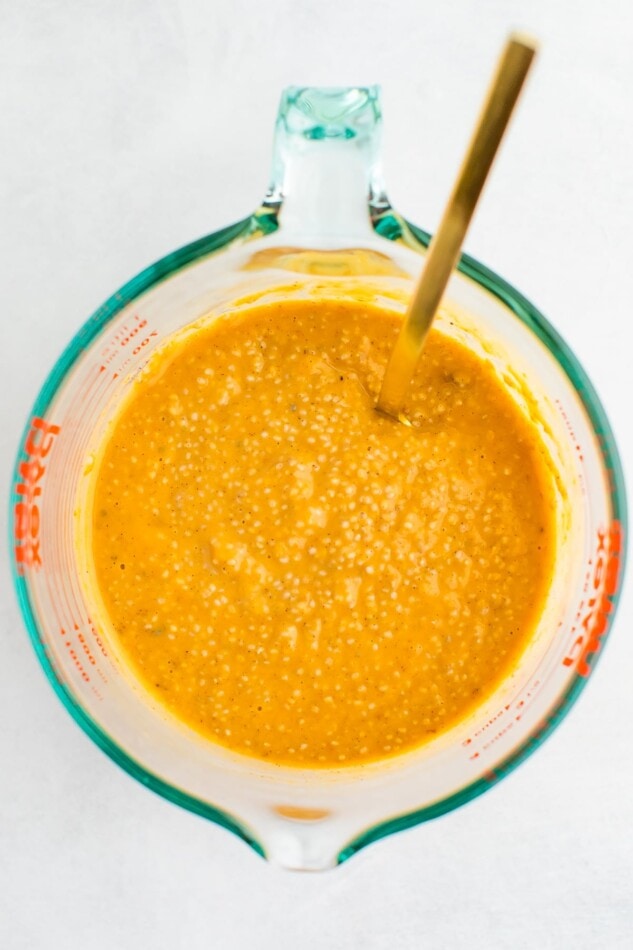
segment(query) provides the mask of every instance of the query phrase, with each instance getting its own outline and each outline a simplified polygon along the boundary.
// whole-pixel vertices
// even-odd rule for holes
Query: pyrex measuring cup
[[[404,221],[390,206],[382,184],[379,159],[380,105],[376,87],[332,90],[289,89],[283,95],[276,131],[272,186],[261,207],[247,219],[185,247],[146,269],[117,292],[87,321],[57,362],[35,402],[18,454],[13,487],[13,564],[17,593],[37,654],[56,692],[75,719],[107,754],[151,789],[235,832],[266,858],[291,868],[320,869],[335,865],[378,838],[448,811],[485,791],[531,753],[566,714],[594,666],[613,617],[624,558],[625,500],[621,469],[610,428],[592,386],[567,346],[529,302],[493,273],[465,256],[452,280],[438,320],[443,330],[460,338],[491,362],[520,406],[540,428],[558,478],[558,552],[556,573],[540,625],[518,668],[471,716],[418,750],[369,766],[324,770],[279,767],[234,754],[207,741],[171,717],[131,678],[108,636],[107,623],[81,581],[81,511],[88,472],[106,426],[146,360],[169,335],[200,318],[280,296],[371,300],[401,312],[423,261],[428,235]]]

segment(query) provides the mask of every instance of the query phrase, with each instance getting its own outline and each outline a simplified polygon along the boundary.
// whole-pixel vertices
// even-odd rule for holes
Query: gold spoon
[[[404,422],[402,406],[429,330],[451,274],[457,262],[464,239],[481,192],[536,51],[536,44],[531,39],[513,34],[507,40],[469,146],[437,231],[431,241],[421,277],[416,287],[384,376],[376,408],[383,413]]]

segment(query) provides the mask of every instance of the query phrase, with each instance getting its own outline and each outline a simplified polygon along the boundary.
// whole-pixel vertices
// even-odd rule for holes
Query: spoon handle
[[[421,277],[416,287],[384,376],[376,407],[382,412],[398,419],[427,334],[457,260],[476,205],[536,51],[535,42],[513,34],[507,40],[475,129],[439,226],[431,242]]]

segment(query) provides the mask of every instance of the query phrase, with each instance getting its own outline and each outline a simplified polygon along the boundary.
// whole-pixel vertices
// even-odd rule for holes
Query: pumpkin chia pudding
[[[213,742],[274,763],[312,768],[358,765],[407,751],[428,741],[469,714],[511,672],[533,635],[550,583],[555,545],[554,494],[541,440],[488,363],[437,328],[431,331],[405,407],[410,427],[380,416],[373,407],[401,318],[375,307],[340,301],[305,301],[262,305],[214,320],[162,347],[141,374],[110,429],[94,473],[90,568],[107,615],[107,626],[137,678],[174,715]]]

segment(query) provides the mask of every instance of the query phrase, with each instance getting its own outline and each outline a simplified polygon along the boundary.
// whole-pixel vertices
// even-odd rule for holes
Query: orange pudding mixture
[[[144,687],[176,716],[209,739],[242,753],[295,766],[341,766],[376,760],[417,747],[466,716],[512,671],[534,632],[549,587],[555,547],[554,492],[543,443],[488,364],[438,329],[431,332],[405,408],[411,428],[382,417],[373,408],[400,317],[376,308],[344,302],[285,301],[222,317],[162,347],[139,378],[106,439],[95,477],[91,540],[94,575],[117,643]]]

